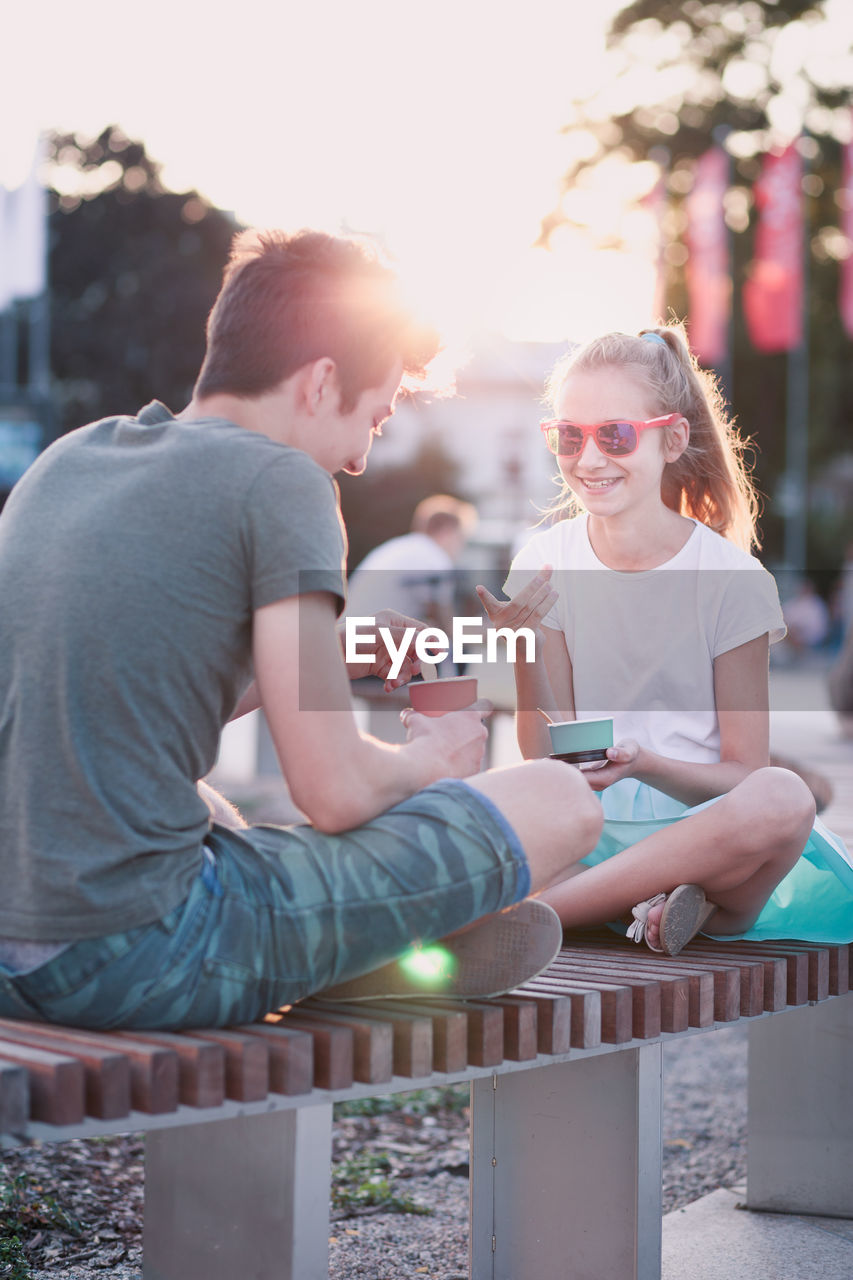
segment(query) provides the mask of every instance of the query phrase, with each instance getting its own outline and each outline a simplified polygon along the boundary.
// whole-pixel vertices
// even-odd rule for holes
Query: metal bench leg
[[[148,1132],[145,1159],[144,1280],[231,1280],[243,1276],[259,1280],[327,1280],[331,1162],[332,1106],[320,1105]]]
[[[853,1148],[853,1109],[850,1104],[850,1090],[853,1079],[853,993],[757,1022],[749,1028],[748,1151],[748,1204],[749,1208],[853,1218],[853,1174],[850,1167]]]
[[[622,1280],[659,1280],[661,1264],[662,1144],[661,1113],[661,1049],[659,1044],[482,1079],[472,1084],[471,1197],[471,1280],[520,1280],[524,1277],[548,1277],[552,1280],[597,1280],[618,1276]]]

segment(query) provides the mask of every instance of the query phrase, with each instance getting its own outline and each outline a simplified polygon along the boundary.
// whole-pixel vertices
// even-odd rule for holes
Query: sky
[[[608,328],[637,329],[653,320],[656,230],[650,213],[625,212],[621,190],[605,191],[592,211],[598,237],[629,248],[601,250],[564,228],[552,238],[552,252],[533,248],[542,219],[560,200],[560,177],[568,166],[570,141],[562,130],[575,101],[612,85],[614,64],[604,50],[604,28],[622,0],[428,0],[244,0],[227,6],[216,0],[151,0],[136,7],[107,0],[43,0],[6,14],[0,60],[0,182],[12,187],[22,178],[37,130],[53,128],[94,136],[116,123],[163,165],[162,178],[174,191],[194,188],[247,224],[374,233],[395,258],[414,299],[452,340],[483,329],[543,341],[582,340]],[[853,41],[853,7],[848,0],[825,0],[836,21],[827,31],[789,24],[773,57],[795,63],[805,55],[833,66]],[[779,109],[792,117],[780,127],[798,129],[796,92]],[[633,80],[653,92],[650,75],[639,66]]]
[[[132,7],[105,0],[47,1],[7,15],[15,37],[0,55],[0,181],[12,186],[38,128],[58,128],[94,136],[112,122],[143,143],[173,190],[195,189],[248,224],[357,230],[381,235],[417,302],[451,335],[495,328],[511,337],[555,341],[615,327],[639,327],[650,319],[653,291],[649,227],[641,227],[632,253],[598,253],[568,235],[557,236],[555,253],[532,249],[542,219],[556,204],[569,152],[561,129],[573,102],[603,80],[603,27],[617,0],[533,0],[500,6],[489,0],[382,0],[245,1],[228,7],[189,0],[154,0]]]

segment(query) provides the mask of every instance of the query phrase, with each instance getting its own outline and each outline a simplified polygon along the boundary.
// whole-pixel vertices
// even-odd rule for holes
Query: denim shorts
[[[179,1028],[220,1026],[251,1021],[334,983],[353,977],[401,955],[413,941],[431,941],[525,897],[531,889],[527,860],[515,832],[491,801],[462,781],[445,780],[423,790],[367,824],[335,836],[307,826],[256,826],[234,831],[214,824],[199,855],[200,871],[186,900],[161,920],[121,933],[77,942],[37,969],[17,975],[0,965],[0,1016],[41,1019],[89,1028]]]

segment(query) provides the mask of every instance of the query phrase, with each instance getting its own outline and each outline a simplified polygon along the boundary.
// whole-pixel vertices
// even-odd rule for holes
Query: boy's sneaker
[[[544,902],[528,898],[498,913],[481,918],[466,927],[431,944],[414,946],[396,960],[356,978],[315,993],[311,999],[329,1001],[366,1001],[386,998],[417,997],[434,999],[445,996],[460,998],[482,998],[504,994],[536,976],[549,966],[559,952],[563,936],[561,922],[556,912]]]

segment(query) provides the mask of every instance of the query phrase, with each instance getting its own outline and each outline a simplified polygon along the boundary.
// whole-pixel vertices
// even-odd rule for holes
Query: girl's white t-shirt
[[[614,741],[629,738],[662,755],[695,762],[719,761],[720,733],[714,694],[713,662],[716,657],[765,633],[773,643],[785,636],[785,627],[775,581],[758,560],[697,521],[682,550],[663,565],[647,571],[625,572],[610,569],[597,558],[589,540],[586,514],[537,531],[515,556],[504,589],[512,597],[544,563],[553,565],[552,582],[560,596],[543,623],[563,632],[572,664],[576,718],[614,717]]]

